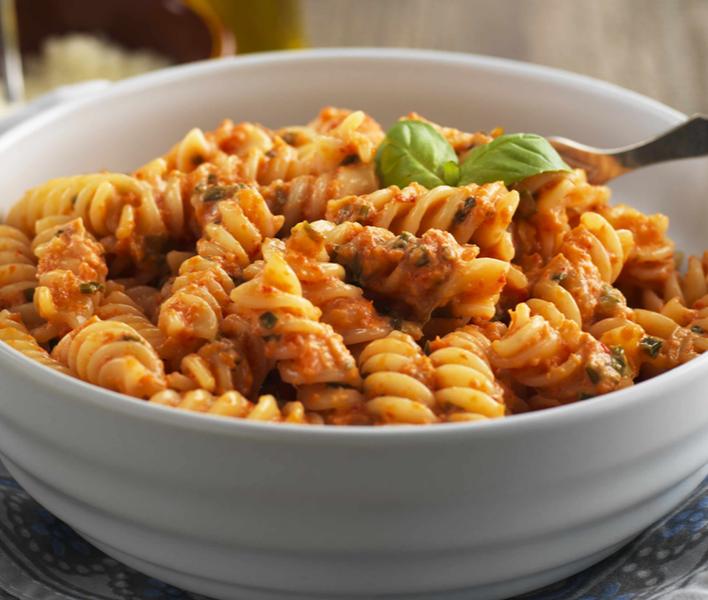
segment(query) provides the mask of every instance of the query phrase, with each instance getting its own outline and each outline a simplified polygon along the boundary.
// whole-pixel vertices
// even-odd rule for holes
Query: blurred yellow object
[[[235,34],[238,54],[243,53],[273,50],[303,48],[306,44],[298,0],[189,0],[193,6],[208,3],[222,20],[224,26]]]

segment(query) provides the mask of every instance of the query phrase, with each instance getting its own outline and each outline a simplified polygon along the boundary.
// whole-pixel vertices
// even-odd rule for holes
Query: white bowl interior
[[[609,85],[555,71],[500,60],[444,54],[402,52],[395,50],[363,50],[324,54],[312,52],[257,56],[175,68],[118,84],[99,97],[54,110],[5,135],[0,141],[0,159],[3,187],[0,209],[4,211],[29,187],[52,177],[99,170],[128,171],[165,151],[192,127],[213,128],[222,118],[259,121],[271,127],[308,122],[323,105],[333,105],[365,109],[386,126],[408,111],[416,111],[431,119],[467,130],[504,126],[507,131],[525,131],[564,135],[592,145],[611,147],[631,143],[660,132],[680,119],[680,114],[654,102]],[[701,251],[708,218],[705,197],[708,186],[708,157],[664,165],[626,176],[612,184],[616,201],[629,202],[644,210],[665,212],[672,218],[672,232],[682,249],[693,252]]]

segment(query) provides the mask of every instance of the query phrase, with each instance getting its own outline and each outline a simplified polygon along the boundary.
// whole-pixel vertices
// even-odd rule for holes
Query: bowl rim
[[[708,353],[644,382],[616,391],[578,402],[501,419],[493,419],[469,423],[449,423],[432,425],[355,426],[308,425],[255,421],[187,411],[152,403],[103,388],[54,370],[38,363],[5,344],[0,344],[0,361],[15,371],[19,377],[34,378],[44,387],[65,387],[74,401],[91,403],[103,409],[192,430],[235,435],[241,434],[320,439],[367,440],[373,435],[378,440],[404,441],[413,436],[422,440],[433,440],[442,435],[450,439],[460,436],[517,435],[520,428],[541,429],[553,428],[589,418],[607,416],[619,410],[631,409],[644,399],[643,389],[651,385],[656,395],[681,387],[681,381],[696,375],[695,370],[708,369]],[[659,119],[671,123],[685,119],[686,115],[646,96],[611,83],[555,68],[502,58],[446,51],[397,48],[321,48],[272,52],[229,57],[174,66],[117,82],[95,94],[50,108],[13,127],[0,136],[0,152],[5,151],[18,140],[27,136],[66,114],[80,111],[82,107],[147,90],[197,75],[232,71],[247,66],[315,61],[368,60],[393,60],[466,65],[488,70],[570,85],[585,91],[644,106]]]

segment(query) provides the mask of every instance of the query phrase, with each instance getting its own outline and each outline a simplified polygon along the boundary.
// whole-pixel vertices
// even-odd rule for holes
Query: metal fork
[[[548,137],[549,141],[562,157],[571,167],[585,169],[590,183],[600,185],[614,178],[644,166],[677,159],[704,156],[708,155],[708,117],[701,115],[694,115],[685,122],[670,130],[653,138],[634,145],[613,149],[600,149],[584,145],[562,137]]]

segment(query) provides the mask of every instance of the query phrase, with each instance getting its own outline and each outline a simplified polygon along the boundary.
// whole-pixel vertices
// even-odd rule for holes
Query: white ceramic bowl
[[[191,590],[227,600],[369,598],[375,594],[468,599],[500,598],[549,583],[602,558],[682,500],[705,476],[708,451],[707,357],[703,357],[645,384],[570,406],[486,423],[394,428],[325,428],[251,423],[185,413],[124,397],[43,369],[0,344],[0,451],[10,471],[33,496],[106,552],[147,573]],[[475,56],[395,50],[327,50],[247,57],[180,67],[118,84],[103,95],[44,113],[0,139],[0,177],[4,209],[31,185],[53,176],[105,168],[129,170],[165,150],[192,126],[213,127],[223,116],[278,125],[306,122],[325,103],[365,109],[386,124],[410,110],[467,130],[504,125],[507,130],[562,134],[592,144],[611,146],[637,141],[679,121],[682,115],[653,101],[597,81],[539,67]],[[707,159],[665,165],[616,182],[617,195],[644,209],[663,209],[673,217],[672,234],[691,251],[705,244]]]

